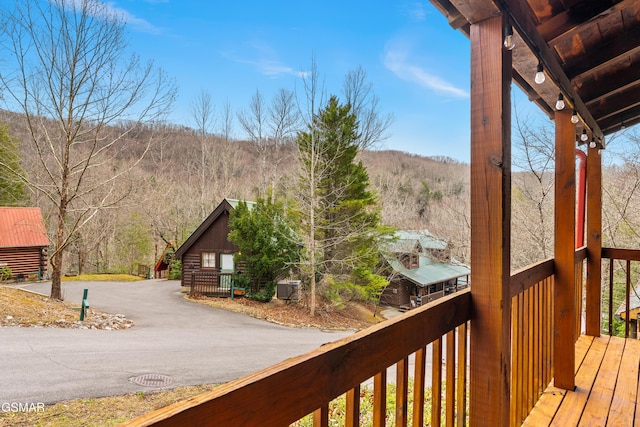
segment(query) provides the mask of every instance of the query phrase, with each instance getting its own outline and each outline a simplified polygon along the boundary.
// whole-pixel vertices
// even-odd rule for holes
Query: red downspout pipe
[[[587,157],[584,151],[576,148],[576,155],[579,159],[578,172],[578,199],[576,223],[576,249],[584,246],[585,211],[586,187],[586,167]]]

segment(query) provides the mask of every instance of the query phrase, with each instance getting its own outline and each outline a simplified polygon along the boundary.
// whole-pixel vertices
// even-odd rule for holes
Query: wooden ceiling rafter
[[[606,66],[611,63],[633,55],[640,52],[640,47],[637,42],[640,40],[640,26],[632,31],[625,33],[614,39],[612,39],[602,45],[595,51],[589,53],[588,58],[582,58],[566,68],[567,77],[572,80],[579,78],[584,74],[590,74]]]
[[[555,16],[539,25],[538,30],[543,38],[551,45],[557,44],[560,39],[570,37],[577,32],[582,25],[589,24],[596,24],[613,14],[618,13],[635,0],[625,0],[617,4],[610,0],[601,0],[590,3],[589,11],[592,15],[588,14],[586,9],[580,14],[573,9],[582,2],[575,2],[572,7],[567,7],[567,10]]]
[[[624,126],[629,126],[640,122],[640,58],[640,0],[430,0],[446,16],[450,23],[468,36],[470,25],[501,14],[508,16],[518,40],[513,55],[513,81],[551,118],[555,113],[555,104],[559,93],[563,94],[570,108],[575,108],[581,119],[576,132],[581,133],[583,128],[600,140]],[[548,80],[541,85],[532,82],[538,60],[543,64]]]
[[[513,56],[513,81],[550,117],[555,116],[555,104],[559,93],[563,94],[570,108],[575,108],[581,119],[576,131],[581,134],[583,127],[598,140],[624,126],[630,126],[640,122],[640,64],[640,0],[430,0],[446,16],[450,24],[469,36],[469,25],[503,14],[508,16],[512,24],[517,41]],[[548,80],[541,85],[534,83],[533,79],[538,61],[543,64]]]
[[[548,45],[537,30],[537,25],[527,3],[520,0],[496,0],[502,10],[510,16],[514,26],[532,51],[537,54],[544,67],[547,74],[558,87],[558,93],[562,92],[564,96],[578,113],[584,123],[597,138],[603,139],[604,135],[598,124],[582,100],[577,91],[565,73],[554,49]],[[555,104],[555,99],[545,99],[546,103],[551,106]],[[531,69],[531,74],[535,73],[535,69]]]

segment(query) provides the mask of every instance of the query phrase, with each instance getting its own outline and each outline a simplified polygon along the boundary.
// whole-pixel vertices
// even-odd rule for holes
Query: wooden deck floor
[[[640,425],[640,395],[639,390],[640,340],[604,336],[598,337],[581,336],[576,344],[576,391],[568,392],[549,386],[523,424],[523,426],[627,426]]]

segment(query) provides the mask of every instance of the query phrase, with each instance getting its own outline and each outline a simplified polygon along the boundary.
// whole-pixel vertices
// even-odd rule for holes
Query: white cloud
[[[409,14],[412,19],[416,21],[421,22],[425,20],[426,19],[427,11],[424,4],[419,2],[415,2],[411,7],[409,11]]]
[[[95,7],[88,10],[89,14],[96,16],[116,16],[120,18],[128,25],[140,31],[153,34],[160,34],[162,30],[145,20],[135,16],[126,10],[118,7],[112,2],[104,2],[100,3],[96,3]],[[85,0],[72,0],[69,2],[75,9],[82,9]]]
[[[385,67],[394,73],[400,79],[411,82],[438,93],[461,98],[469,98],[469,92],[448,82],[442,78],[431,73],[425,69],[413,63],[408,59],[409,53],[408,48],[401,46],[396,42],[386,44],[384,62]]]
[[[114,3],[105,3],[105,6],[112,12],[120,16],[127,24],[140,31],[153,34],[160,34],[162,30],[145,20],[137,17],[132,14],[128,11],[124,9],[115,6]]]
[[[254,54],[258,59],[249,59],[231,56],[231,59],[236,62],[251,65],[260,73],[268,77],[275,78],[287,75],[290,75],[304,78],[307,74],[307,72],[298,70],[284,64],[276,58],[278,56],[273,48],[262,41],[249,43],[251,49],[255,51]]]

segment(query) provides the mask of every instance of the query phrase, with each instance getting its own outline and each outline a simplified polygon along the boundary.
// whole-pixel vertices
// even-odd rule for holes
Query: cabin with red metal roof
[[[12,277],[17,280],[32,276],[42,279],[46,275],[47,259],[47,254],[49,243],[44,222],[40,208],[30,207],[0,207],[0,268],[7,267],[11,270]]]

